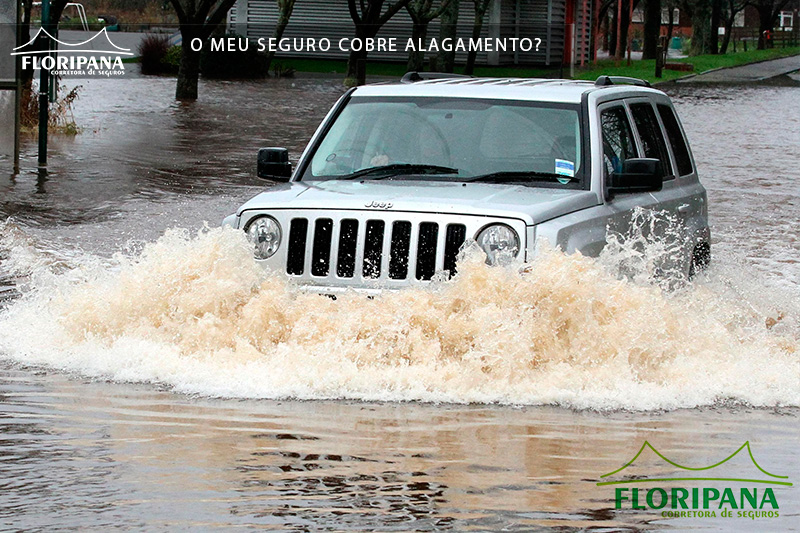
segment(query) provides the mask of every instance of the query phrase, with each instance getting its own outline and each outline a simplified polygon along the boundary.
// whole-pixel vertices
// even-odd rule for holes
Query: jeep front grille
[[[451,273],[455,273],[457,255],[466,238],[466,225],[459,223],[442,224],[435,222],[423,221],[367,219],[344,218],[337,220],[325,217],[313,219],[300,217],[292,218],[289,225],[286,273],[293,276],[303,276],[308,270],[313,278],[330,278],[334,272],[337,278],[351,279],[360,276],[364,279],[417,280],[431,280],[439,264]]]

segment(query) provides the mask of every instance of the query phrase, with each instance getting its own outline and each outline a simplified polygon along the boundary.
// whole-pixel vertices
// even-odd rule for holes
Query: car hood
[[[597,194],[590,191],[536,187],[514,184],[468,183],[456,182],[426,182],[398,180],[390,181],[332,181],[294,182],[278,185],[258,195],[240,207],[237,216],[248,210],[283,209],[368,210],[402,212],[426,212],[514,218],[524,220],[528,225],[537,224],[556,217],[600,204]]]

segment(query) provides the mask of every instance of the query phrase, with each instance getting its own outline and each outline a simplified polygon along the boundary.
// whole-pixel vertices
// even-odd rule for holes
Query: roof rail
[[[624,84],[646,87],[651,87],[651,85],[648,81],[631,77],[602,75],[597,78],[595,85],[598,86],[606,86]]]
[[[400,80],[401,83],[412,83],[420,81],[440,79],[459,78],[464,78],[466,79],[473,78],[473,76],[449,73],[435,72],[422,72],[412,71],[406,73]]]

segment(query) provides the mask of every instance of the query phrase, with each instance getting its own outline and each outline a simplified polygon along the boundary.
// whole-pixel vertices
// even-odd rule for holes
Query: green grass
[[[753,50],[746,52],[729,53],[724,55],[705,55],[669,60],[670,63],[688,63],[694,66],[693,72],[677,71],[664,69],[662,78],[655,78],[655,60],[645,60],[633,61],[629,67],[626,60],[621,61],[617,67],[614,60],[604,60],[591,67],[584,69],[576,69],[574,78],[592,80],[603,74],[611,75],[628,76],[647,80],[652,83],[659,83],[673,80],[692,73],[697,74],[715,69],[738,66],[757,62],[800,54],[800,47],[791,47],[787,48],[776,48],[765,50]]]
[[[613,60],[603,60],[584,68],[575,68],[574,73],[576,79],[594,80],[601,75],[609,75],[628,76],[647,80],[652,83],[667,82],[689,74],[689,72],[663,69],[663,78],[655,78],[655,60],[643,60],[633,61],[629,67],[626,60],[620,61],[618,67]],[[670,62],[691,63],[694,67],[693,73],[701,73],[713,69],[737,66],[772,59],[796,55],[800,55],[800,47],[789,47],[764,50],[753,50],[722,55],[706,55],[677,59],[670,59]],[[488,77],[520,77],[557,78],[562,72],[559,68],[486,67],[476,67],[475,76]],[[276,61],[301,72],[311,72],[344,74],[346,70],[346,61],[336,60],[293,59],[276,59]],[[369,76],[377,76],[400,77],[406,72],[405,63],[369,62],[367,69]],[[566,66],[563,71],[563,77],[570,77],[570,69]]]

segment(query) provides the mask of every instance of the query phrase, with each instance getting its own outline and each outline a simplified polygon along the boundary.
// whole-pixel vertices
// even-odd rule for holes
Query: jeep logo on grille
[[[372,201],[369,203],[365,204],[365,207],[369,208],[380,209],[390,209],[393,207],[393,203],[389,202],[382,202]]]

